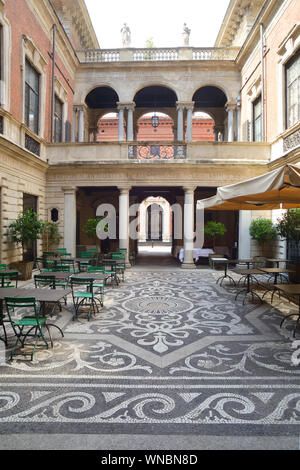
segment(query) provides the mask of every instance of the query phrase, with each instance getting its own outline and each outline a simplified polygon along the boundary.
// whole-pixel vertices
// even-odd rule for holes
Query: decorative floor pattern
[[[234,301],[237,290],[224,282],[223,286],[216,285],[216,274],[212,270],[148,272],[137,272],[133,269],[127,272],[125,281],[118,288],[108,287],[105,292],[105,305],[89,323],[84,316],[72,322],[72,298],[68,297],[68,305],[52,319],[64,330],[64,338],[54,329],[54,348],[39,351],[32,362],[22,359],[7,361],[8,353],[1,343],[0,370],[0,433],[128,434],[155,434],[263,436],[299,436],[300,412],[300,366],[293,365],[292,356],[294,352],[290,322],[280,329],[282,315],[298,307],[276,298],[274,305]]]

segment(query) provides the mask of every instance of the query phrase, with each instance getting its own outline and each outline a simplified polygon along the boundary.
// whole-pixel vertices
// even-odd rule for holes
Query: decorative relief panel
[[[295,148],[299,146],[300,144],[300,129],[298,129],[283,140],[283,148],[284,152],[286,152]]]
[[[128,159],[149,160],[157,160],[180,159],[186,159],[186,146],[184,145],[177,146],[171,145],[133,145],[128,147]]]

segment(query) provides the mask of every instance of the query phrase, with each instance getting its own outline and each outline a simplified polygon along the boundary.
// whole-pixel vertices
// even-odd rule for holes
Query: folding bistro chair
[[[79,278],[71,277],[70,282],[72,293],[74,308],[74,313],[72,319],[73,320],[78,317],[81,307],[88,307],[88,321],[90,320],[91,314],[95,314],[98,310],[96,301],[94,297],[93,288],[93,278]],[[79,291],[75,290],[80,287]]]
[[[127,256],[123,253],[112,253],[111,256],[113,260],[116,260],[116,271],[117,273],[122,275],[122,281],[124,281],[124,275],[126,267],[125,262],[125,256]]]
[[[15,271],[9,272],[1,272],[0,270],[0,281],[1,287],[8,287],[13,288],[13,287],[17,288],[18,284],[18,282],[19,272]]]
[[[100,295],[100,302],[102,307],[104,304],[104,296],[105,280],[101,281],[102,280],[94,280],[93,285],[93,287],[99,289],[99,291],[93,294],[96,295],[97,295],[98,292]],[[101,273],[105,274],[105,267],[97,267],[89,266],[87,269],[87,273]]]
[[[46,327],[50,336],[49,328],[46,322],[46,317],[39,316],[39,311],[36,304],[36,299],[33,297],[23,298],[5,297],[6,310],[13,330],[16,337],[16,341],[10,353],[10,361],[15,356],[26,356],[30,355],[32,361],[35,351],[37,350],[40,340],[48,350],[48,343],[42,331],[43,327]],[[32,309],[33,317],[28,316],[28,312],[26,311],[26,316],[19,319],[14,319],[16,310],[20,308]],[[18,352],[17,349],[20,344],[22,350],[27,346],[33,346],[30,353],[25,352]],[[30,337],[31,337],[35,340],[34,343],[25,341]]]
[[[35,288],[40,288],[47,287],[51,289],[56,289],[56,288],[59,284],[64,285],[61,283],[57,282],[55,276],[50,274],[46,276],[40,275],[34,275],[34,278]],[[57,304],[59,307],[60,311],[62,311],[62,309],[60,301],[58,302],[54,302],[53,301],[53,306],[49,314],[50,317],[54,315],[55,309]],[[48,322],[48,326],[53,326],[57,328],[60,332],[62,336],[63,337],[65,336],[64,335],[61,329],[61,328],[54,324],[49,324]],[[41,305],[40,309],[40,313],[42,313],[42,315],[45,315],[44,305]],[[66,305],[67,303],[66,296],[64,299]],[[48,302],[48,303],[52,303],[52,302]],[[66,288],[65,286],[62,287]]]

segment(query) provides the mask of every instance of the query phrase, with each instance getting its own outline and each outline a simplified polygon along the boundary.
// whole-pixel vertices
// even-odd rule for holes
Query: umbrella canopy
[[[197,209],[201,208],[213,210],[257,210],[280,209],[288,209],[300,207],[300,166],[291,164],[287,164],[280,168],[259,176],[242,182],[227,186],[219,187],[215,196],[197,201]]]

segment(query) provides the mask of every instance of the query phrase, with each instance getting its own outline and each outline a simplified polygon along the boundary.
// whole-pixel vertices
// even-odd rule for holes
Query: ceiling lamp
[[[154,132],[157,132],[157,128],[159,125],[159,118],[154,111],[154,115],[152,117],[152,127],[154,128]]]

